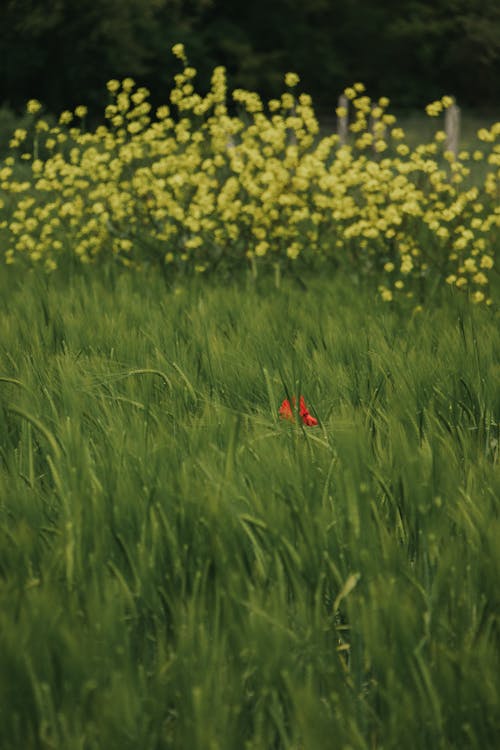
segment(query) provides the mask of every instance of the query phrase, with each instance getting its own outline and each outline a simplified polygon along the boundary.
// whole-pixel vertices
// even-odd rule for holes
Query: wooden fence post
[[[446,139],[445,146],[446,150],[452,152],[456,158],[459,149],[460,127],[460,109],[453,100],[453,104],[446,109],[445,116],[445,125]]]
[[[348,132],[348,115],[349,101],[346,95],[343,94],[338,97],[338,109],[345,110],[345,114],[341,115],[337,115],[337,132],[339,139],[339,145],[342,146],[347,144]]]

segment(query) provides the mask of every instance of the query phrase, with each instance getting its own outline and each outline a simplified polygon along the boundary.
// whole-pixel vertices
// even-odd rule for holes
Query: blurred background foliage
[[[191,64],[198,69],[201,88],[207,84],[213,66],[222,64],[228,68],[230,86],[249,88],[269,97],[281,91],[284,72],[291,70],[300,73],[303,89],[312,94],[318,112],[333,111],[339,91],[357,80],[365,82],[372,96],[385,95],[392,97],[396,106],[416,108],[446,93],[454,95],[463,107],[490,108],[497,105],[500,75],[500,3],[496,0],[332,0],[253,0],[249,3],[236,3],[232,0],[4,0],[0,5],[0,105],[19,114],[27,98],[38,97],[52,113],[84,102],[97,113],[106,100],[105,80],[130,76],[151,89],[153,100],[165,101],[172,75],[178,70],[178,62],[169,53],[173,43],[184,42]]]

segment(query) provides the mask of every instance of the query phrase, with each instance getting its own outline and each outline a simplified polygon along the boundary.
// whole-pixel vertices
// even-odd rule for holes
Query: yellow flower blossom
[[[292,72],[288,72],[285,76],[285,85],[291,88],[297,86],[300,81],[299,77],[296,73]]]
[[[474,258],[470,257],[465,260],[463,265],[466,272],[471,273],[473,273],[477,271],[476,261]]]
[[[381,287],[379,290],[381,295],[382,300],[386,302],[391,302],[393,299],[393,294],[391,290],[385,287]]]
[[[122,82],[122,87],[123,91],[128,92],[129,92],[133,89],[135,85],[135,80],[130,77],[126,77]]]
[[[27,113],[32,114],[36,114],[40,111],[42,107],[41,103],[37,100],[36,99],[32,99],[28,101],[26,105],[26,109]]]
[[[180,43],[176,43],[172,48],[172,52],[174,56],[183,61],[187,60],[186,59],[184,45]]]
[[[493,268],[494,263],[493,258],[489,255],[483,255],[480,262],[480,267],[484,269],[489,269]]]
[[[481,141],[486,142],[494,142],[495,138],[494,134],[489,131],[489,130],[485,128],[482,128],[478,131],[477,136]]]
[[[408,274],[412,271],[413,267],[413,262],[411,256],[406,254],[407,255],[403,255],[400,269],[402,274]]]
[[[480,286],[484,286],[488,284],[488,279],[486,275],[482,272],[479,272],[474,275],[472,280],[478,285]]]

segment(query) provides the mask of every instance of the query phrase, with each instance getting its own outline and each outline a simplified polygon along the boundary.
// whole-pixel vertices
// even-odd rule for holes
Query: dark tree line
[[[283,74],[290,69],[301,74],[303,89],[312,94],[319,108],[332,106],[341,88],[356,81],[363,81],[374,95],[390,95],[399,106],[421,106],[433,98],[451,92],[463,105],[491,107],[500,104],[500,3],[496,0],[289,0],[253,0],[244,4],[231,0],[2,0],[0,4],[0,103],[18,110],[29,97],[40,98],[53,112],[80,103],[100,108],[105,98],[105,81],[130,75],[151,88],[155,100],[164,102],[171,77],[179,67],[168,50],[176,42],[184,42],[191,62],[199,71],[201,87],[207,85],[212,67],[222,64],[228,68],[231,86],[243,86],[270,96],[281,91]]]

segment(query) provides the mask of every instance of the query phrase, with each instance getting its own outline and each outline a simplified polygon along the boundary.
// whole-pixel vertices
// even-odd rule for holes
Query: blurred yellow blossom
[[[26,107],[26,111],[30,114],[34,114],[38,113],[41,109],[41,104],[38,100],[34,99],[32,99],[27,102]]]
[[[286,86],[290,87],[294,87],[299,84],[300,79],[298,75],[296,73],[292,72],[288,72],[285,76],[285,82]]]

